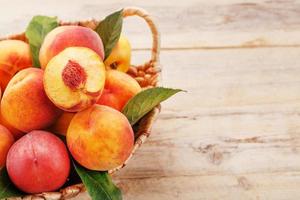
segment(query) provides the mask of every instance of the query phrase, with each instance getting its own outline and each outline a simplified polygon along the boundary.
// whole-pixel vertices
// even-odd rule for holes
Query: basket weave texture
[[[124,8],[122,13],[123,17],[136,16],[140,17],[144,19],[151,30],[153,42],[152,44],[151,57],[150,61],[144,63],[144,64],[136,66],[131,66],[127,73],[134,78],[135,78],[142,88],[148,88],[157,86],[159,81],[161,69],[159,64],[160,42],[160,35],[156,26],[151,16],[144,10],[140,8],[128,7]],[[152,126],[158,115],[160,111],[160,106],[157,106],[150,112],[140,120],[138,128],[136,132],[136,138],[134,147],[132,152],[130,156],[124,164],[108,172],[111,174],[115,172],[126,166],[126,164],[130,159],[133,155],[136,150],[143,144],[150,135]],[[85,188],[83,184],[76,184],[78,185],[73,185],[56,192],[47,192],[39,194],[28,195],[23,197],[19,197],[9,198],[9,200],[56,200],[71,199],[75,197],[82,192],[85,192]],[[92,19],[90,20],[81,21],[75,22],[65,22],[61,21],[59,25],[76,25],[81,26],[88,27],[94,30],[101,21]],[[20,34],[12,35],[4,38],[0,38],[0,41],[10,39],[20,40],[28,42],[25,36],[25,32]]]

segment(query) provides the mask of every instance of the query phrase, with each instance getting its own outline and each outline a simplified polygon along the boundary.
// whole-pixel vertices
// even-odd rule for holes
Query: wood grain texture
[[[2,16],[0,19],[0,33],[4,35],[18,31],[23,31],[32,16],[38,14],[57,16],[61,19],[66,20],[76,20],[94,18],[101,19],[111,12],[126,6],[137,6],[145,8],[156,18],[159,23],[162,34],[162,46],[166,49],[175,49],[180,48],[184,49],[197,48],[203,49],[212,48],[264,47],[296,46],[300,46],[300,1],[294,0],[253,0],[249,1],[237,0],[220,0],[216,1],[198,0],[190,0],[181,2],[156,0],[150,1],[126,0],[122,1],[118,0],[103,1],[95,0],[84,1],[80,0],[62,0],[58,2],[51,0],[43,0],[43,3],[37,0],[27,0],[25,4],[22,0],[1,0],[1,4],[6,6],[1,6],[0,11]],[[130,37],[134,47],[140,49],[149,48],[151,44],[150,33],[143,22],[134,18],[126,20],[124,29],[124,33]]]
[[[135,199],[167,199],[168,195],[172,199],[299,199],[298,187],[300,180],[300,161],[299,157],[300,143],[300,95],[298,91],[300,87],[300,70],[297,60],[300,54],[300,48],[265,48],[263,49],[251,49],[172,51],[162,52],[162,59],[164,68],[163,85],[175,87],[182,87],[187,90],[188,94],[179,94],[174,98],[163,104],[163,110],[154,128],[153,133],[149,140],[136,154],[127,167],[116,176],[125,192],[126,199],[132,199],[135,188],[139,191]],[[140,52],[139,58],[143,57],[144,52]]]
[[[30,0],[23,6],[15,6],[22,1],[12,0],[3,2],[7,6],[1,7],[0,30],[1,35],[22,31],[30,18],[37,13],[58,16],[62,19],[71,20],[84,19],[92,17],[101,18],[112,11],[125,6],[132,5],[143,7],[156,17],[161,29],[163,50],[161,57],[163,72],[162,85],[188,90],[163,103],[161,114],[153,129],[151,137],[137,152],[126,168],[114,175],[114,180],[122,189],[125,200],[162,200],[169,199],[206,200],[231,199],[256,200],[295,200],[300,198],[300,63],[300,1],[292,0],[227,0],[209,1],[205,0],[171,1],[154,0],[145,2],[124,0],[100,1],[96,0],[86,1],[78,0],[70,1],[62,0],[57,7],[57,2],[48,0],[42,2]],[[142,63],[150,58],[150,52],[143,50],[150,47],[150,34],[143,22],[135,19],[130,19],[126,21],[124,32],[130,39],[134,48],[133,63]],[[90,199],[85,193],[76,198],[76,200]]]

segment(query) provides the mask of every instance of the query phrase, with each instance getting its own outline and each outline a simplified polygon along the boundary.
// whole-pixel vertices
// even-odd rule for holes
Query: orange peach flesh
[[[27,68],[17,73],[9,83],[5,91],[1,100],[1,114],[5,121],[9,124],[15,128],[24,132],[28,132],[32,130],[42,129],[47,127],[52,124],[59,115],[60,115],[61,111],[56,107],[52,103],[47,97],[44,90],[43,83],[43,70],[36,68]]]
[[[25,68],[31,67],[32,65],[32,59],[30,51],[30,48],[28,44],[22,41],[16,40],[2,40],[4,41],[0,41],[0,53],[1,51],[0,58],[0,86],[3,92],[11,78],[19,71]]]
[[[109,70],[106,72],[106,76],[105,87],[103,93],[97,103],[98,104],[102,105],[106,105],[121,111],[128,101],[130,99],[135,95],[141,91],[141,88],[137,81],[128,75],[122,72],[115,70]]]
[[[104,60],[104,50],[102,41],[98,34],[94,31],[92,29],[80,26],[60,26],[51,31],[45,38],[40,50],[39,58],[41,65],[42,69],[46,69],[45,68],[50,60],[65,49],[69,47],[86,47],[94,51]]]
[[[134,142],[134,136],[133,131],[127,119],[123,114],[116,110],[106,106],[94,105],[93,106],[83,111],[77,113],[71,121],[67,134],[67,144],[71,153],[75,159],[75,160],[88,169],[104,171],[112,169],[124,163],[132,151]]]
[[[104,87],[105,79],[105,67],[99,56],[93,51],[84,47],[69,47],[53,58],[48,64],[45,70],[44,81],[44,86],[46,93],[49,98],[55,105],[64,110],[70,112],[78,112],[96,103],[100,96]]]

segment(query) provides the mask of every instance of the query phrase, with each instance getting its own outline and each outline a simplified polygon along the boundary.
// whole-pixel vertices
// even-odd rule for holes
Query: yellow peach
[[[141,91],[141,88],[137,81],[133,78],[125,73],[115,70],[107,70],[106,75],[105,87],[103,92],[100,98],[97,103],[98,104],[102,105],[106,105],[121,111],[128,101],[135,95]]]
[[[58,108],[54,106],[50,100],[46,96],[43,85],[43,70],[36,68],[28,68],[23,70],[22,70],[15,75],[8,84],[6,89],[1,100],[1,114],[5,121],[12,126],[23,132],[27,132],[38,129],[43,129],[51,125],[60,114],[61,112]]]
[[[18,40],[4,40],[0,42],[0,86],[3,92],[11,78],[19,71],[25,68],[31,67],[32,65],[32,59],[30,51],[30,48],[28,44],[22,41]]]
[[[127,38],[126,37],[121,35],[118,42],[117,43],[113,49],[111,53],[105,61],[104,63],[107,69],[116,69],[120,71],[127,72],[130,66],[131,62],[131,46]]]
[[[67,132],[67,144],[71,153],[76,161],[88,169],[104,171],[110,170],[123,164],[130,155],[132,151],[134,143],[134,134],[132,128],[127,119],[122,113],[110,107],[98,105],[93,105],[93,106],[83,111],[77,113],[72,120]]]
[[[0,124],[1,124],[7,128],[13,136],[15,140],[19,139],[20,138],[24,135],[25,135],[25,133],[15,128],[11,125],[2,117],[1,112],[0,115]]]
[[[50,130],[55,133],[62,135],[64,135],[65,136],[67,132],[69,125],[75,114],[75,113],[68,112],[64,112],[58,119],[51,127]]]

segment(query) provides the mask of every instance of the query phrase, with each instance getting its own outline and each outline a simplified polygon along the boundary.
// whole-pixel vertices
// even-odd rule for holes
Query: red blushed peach
[[[70,112],[77,112],[87,108],[96,103],[100,96],[104,87],[105,79],[105,67],[99,56],[93,50],[83,47],[68,47],[56,56],[52,58],[45,69],[44,80],[44,86],[46,93],[49,98],[55,105],[64,110]]]
[[[0,86],[3,92],[7,85],[10,80],[14,75],[16,73],[21,70],[32,66],[32,59],[30,51],[30,48],[28,44],[22,41],[16,40],[4,40],[0,42]]]
[[[14,139],[9,130],[4,127],[5,126],[0,125],[0,169],[5,166],[6,158],[8,152],[10,148],[14,141]]]
[[[59,53],[68,47],[86,47],[93,50],[100,56],[103,61],[104,57],[104,50],[102,41],[98,34],[94,31],[92,29],[80,26],[61,26],[56,28],[46,35],[46,36],[40,50],[39,57],[40,63],[43,70],[47,65],[50,60]]]
[[[132,151],[134,143],[134,133],[126,117],[120,112],[110,107],[98,105],[93,105],[93,106],[83,111],[77,113],[72,120],[67,132],[67,144],[71,153],[75,160],[88,169],[104,171],[110,170],[123,164],[130,155]]]
[[[47,97],[44,90],[43,83],[43,70],[35,68],[29,68],[21,71],[17,73],[9,83],[5,91],[1,100],[1,114],[5,121],[9,124],[15,128],[24,132],[28,132],[32,130],[41,129],[45,128],[52,124],[61,113],[61,111],[56,107],[53,104]]]
[[[64,135],[65,136],[67,132],[69,125],[75,114],[76,113],[64,112],[58,119],[51,127],[50,130],[54,132],[55,133],[62,135]]]
[[[108,70],[106,73],[106,79],[103,93],[97,103],[101,105],[106,105],[121,111],[128,101],[130,99],[142,90],[140,86],[136,80],[130,76],[122,72],[115,70]]]
[[[56,136],[49,132],[36,130],[25,135],[14,144],[9,151],[7,157],[7,171],[12,182],[21,190],[27,193],[37,193],[53,191],[61,187],[66,181],[70,171],[70,159],[66,148],[63,142]]]

